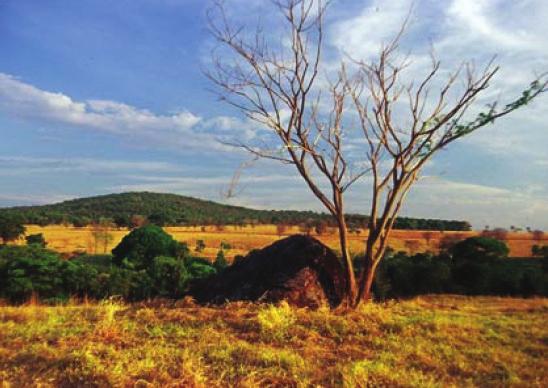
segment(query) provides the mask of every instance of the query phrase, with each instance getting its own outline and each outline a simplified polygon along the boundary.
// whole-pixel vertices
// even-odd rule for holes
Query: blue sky
[[[217,100],[201,70],[208,67],[209,53],[213,43],[206,28],[206,0],[0,0],[0,180],[0,206],[50,203],[76,197],[134,190],[171,192],[253,207],[322,210],[290,168],[267,162],[256,163],[242,173],[240,195],[228,200],[220,195],[246,154],[224,147],[216,140],[228,134],[245,139],[263,130]],[[542,96],[532,105],[440,153],[427,168],[407,202],[402,214],[419,217],[469,219],[476,227],[517,225],[548,229],[548,96]],[[431,43],[448,70],[464,59],[475,59],[480,63],[495,53],[502,69],[490,92],[493,98],[517,95],[537,73],[548,70],[548,26],[548,1],[452,0],[446,2],[416,0],[409,31],[404,41],[405,48],[413,51],[419,65]],[[382,41],[392,36],[411,5],[410,0],[334,0],[327,22],[326,44],[331,62],[336,63],[347,54],[368,59]],[[226,0],[231,17],[251,28],[259,21],[265,22],[267,0]],[[367,212],[367,181],[348,193],[348,211]]]

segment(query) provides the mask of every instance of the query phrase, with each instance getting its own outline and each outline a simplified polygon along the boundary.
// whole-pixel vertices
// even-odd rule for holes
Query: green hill
[[[258,210],[243,207],[226,205],[200,199],[172,194],[144,192],[129,192],[131,193],[112,194],[71,200],[49,205],[2,208],[0,213],[9,214],[19,218],[23,223],[40,225],[70,223],[80,227],[105,218],[110,219],[120,226],[129,226],[133,216],[142,216],[159,225],[201,225],[224,224],[287,224],[292,225],[305,223],[312,225],[321,222],[331,223],[330,215],[309,211],[292,211]],[[402,217],[397,220],[396,229],[447,230],[470,230],[469,222],[410,218]],[[347,219],[352,227],[364,227],[367,222],[367,216],[354,214],[349,214]]]

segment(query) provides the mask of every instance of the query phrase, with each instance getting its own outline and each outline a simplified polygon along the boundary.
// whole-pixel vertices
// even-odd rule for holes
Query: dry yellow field
[[[258,225],[254,226],[225,226],[221,228],[213,226],[181,227],[165,227],[164,229],[179,241],[188,243],[191,250],[195,249],[197,240],[203,240],[206,246],[201,255],[210,258],[214,258],[219,249],[221,242],[227,242],[232,248],[226,253],[229,259],[240,254],[246,254],[249,250],[264,247],[281,238],[300,232],[298,227],[287,227],[283,234],[278,234],[276,225]],[[43,233],[49,248],[68,254],[76,252],[99,253],[108,252],[119,243],[130,230],[113,228],[107,231],[111,238],[107,243],[94,237],[91,227],[77,228],[70,226],[54,225],[42,227],[35,225],[27,225],[27,234]],[[394,230],[389,241],[389,245],[396,250],[402,250],[412,253],[427,251],[437,252],[443,240],[462,239],[479,234],[476,232],[450,232],[399,230]],[[509,233],[506,241],[510,248],[512,257],[527,257],[531,255],[531,249],[534,244],[544,245],[548,244],[548,233],[544,236],[543,240],[535,240],[532,234],[523,232]],[[360,253],[363,249],[367,231],[362,230],[357,233],[352,233],[350,237],[350,248],[352,253]],[[322,235],[312,234],[331,247],[337,250],[338,244],[338,235],[333,229]]]
[[[194,305],[187,301],[126,304],[109,301],[92,304],[0,306],[0,387],[342,387],[548,387],[547,336],[546,314],[548,310],[548,298],[529,299],[438,295],[417,297],[409,300],[364,304],[354,311],[333,312],[327,309],[314,310],[294,308],[286,304],[272,305],[233,303],[214,308]]]

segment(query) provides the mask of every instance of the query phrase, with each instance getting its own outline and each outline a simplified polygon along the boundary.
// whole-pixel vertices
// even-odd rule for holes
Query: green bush
[[[119,265],[114,264],[111,255],[83,255],[70,260],[63,260],[57,254],[36,245],[28,246],[0,246],[0,298],[5,298],[13,302],[23,302],[35,293],[41,300],[56,301],[67,300],[70,296],[87,297],[98,299],[116,296],[133,301],[156,297],[178,298],[183,296],[192,280],[205,278],[215,274],[215,269],[207,260],[184,256],[186,252],[183,248],[183,257],[172,257],[160,256],[153,258],[148,268],[136,268],[131,261],[126,260]]]
[[[373,289],[376,296],[381,299],[392,297],[410,296],[427,293],[437,293],[446,292],[450,289],[451,269],[448,260],[444,257],[440,257],[429,254],[419,254],[412,256],[407,256],[403,251],[386,257],[379,266]]]
[[[187,269],[183,260],[171,257],[160,256],[154,259],[150,274],[154,287],[154,294],[163,297],[178,298],[182,296],[191,277],[190,273]]]
[[[52,252],[36,246],[29,247],[6,247],[2,248],[0,253],[3,268],[2,270],[4,278],[1,282],[2,286],[2,295],[12,301],[19,302],[27,299],[34,293],[44,298],[67,297],[67,294],[63,280],[64,267],[64,263],[59,256]]]
[[[150,224],[134,230],[124,237],[117,247],[113,248],[113,262],[120,266],[125,259],[129,262],[137,269],[143,269],[151,267],[154,257],[163,256],[175,257],[184,253],[184,248],[160,227],[155,225]]]
[[[493,238],[480,236],[470,237],[455,244],[451,250],[454,261],[462,262],[467,261],[487,261],[497,259],[507,258],[509,253],[509,247],[503,242]]]
[[[42,233],[38,233],[40,234],[34,234],[26,236],[25,240],[26,240],[27,245],[37,245],[42,247],[46,247],[47,243]]]
[[[217,272],[221,272],[223,270],[227,267],[228,267],[228,263],[225,257],[224,252],[222,249],[218,251],[216,258],[214,262],[214,267]]]
[[[420,254],[409,256],[403,252],[396,253],[389,252],[379,266],[373,288],[375,297],[380,299],[406,297],[430,293],[453,293],[475,295],[528,296],[548,294],[548,275],[545,260],[539,259],[507,259],[508,250],[504,243],[493,239],[481,237],[469,239],[455,245],[451,251],[452,255],[442,254],[438,255]]]
[[[23,225],[23,220],[20,216],[7,213],[0,213],[0,238],[3,244],[5,244],[11,241],[16,240],[20,237],[25,233],[25,228]]]

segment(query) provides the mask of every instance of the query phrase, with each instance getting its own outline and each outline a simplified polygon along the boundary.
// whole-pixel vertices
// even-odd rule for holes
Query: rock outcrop
[[[289,303],[298,306],[316,308],[322,305],[328,305],[334,308],[341,303],[345,284],[344,272],[340,262],[332,250],[316,239],[302,235],[295,235],[276,242],[264,249],[253,251],[247,256],[213,277],[194,285],[189,293],[200,303],[209,303],[216,304],[238,300],[274,302],[285,300]]]

